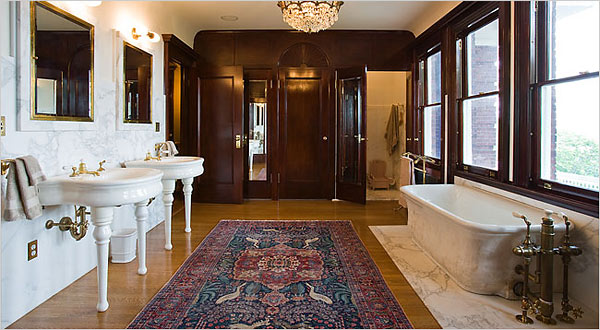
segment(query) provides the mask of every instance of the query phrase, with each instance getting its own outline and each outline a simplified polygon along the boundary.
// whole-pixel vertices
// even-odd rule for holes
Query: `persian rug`
[[[267,221],[222,220],[209,234],[169,281],[132,321],[128,328],[374,328],[413,328],[355,231],[350,221]]]

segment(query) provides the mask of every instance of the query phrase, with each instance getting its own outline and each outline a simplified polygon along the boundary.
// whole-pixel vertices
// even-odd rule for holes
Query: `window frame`
[[[444,93],[442,88],[443,84],[443,79],[440,75],[440,95],[439,102],[429,103],[429,99],[428,94],[429,90],[427,60],[432,56],[440,52],[440,71],[443,76],[443,57],[441,44],[439,42],[417,57],[417,104],[416,109],[419,115],[419,122],[420,153],[421,155],[425,155],[425,108],[436,106],[439,106],[441,110],[440,121],[441,119],[440,138],[440,156],[439,158],[427,156],[433,160],[436,164],[427,164],[440,171],[444,153],[444,144],[443,135],[444,127],[443,98]],[[422,90],[419,88],[422,83]],[[421,70],[421,64],[423,64],[423,68]]]
[[[460,70],[456,70],[462,81],[455,81],[455,105],[457,121],[456,174],[461,174],[467,177],[482,177],[494,180],[507,181],[508,155],[508,136],[507,132],[508,124],[508,108],[507,93],[504,88],[507,84],[507,64],[510,58],[505,55],[509,49],[505,35],[510,32],[506,27],[506,15],[501,5],[495,4],[491,6],[485,6],[459,23],[455,25],[453,39],[455,47],[458,40],[461,40],[460,58],[455,58],[456,62],[460,62]],[[463,163],[463,137],[464,133],[463,122],[463,104],[465,100],[479,99],[498,94],[499,105],[498,126],[498,144],[497,148],[498,156],[497,170],[490,169],[470,164]],[[497,91],[482,93],[468,96],[467,51],[467,45],[466,40],[469,34],[491,23],[498,19],[498,43],[499,49],[498,86]],[[454,56],[457,57],[457,53],[455,48]]]
[[[548,4],[541,1],[535,3],[535,12],[531,13],[531,6],[529,6],[530,27],[530,36],[535,38],[534,42],[529,44],[534,48],[530,50],[529,70],[531,71],[528,90],[531,101],[531,116],[532,126],[531,153],[532,157],[529,181],[529,188],[539,192],[559,197],[564,197],[588,204],[598,205],[598,192],[564,184],[554,181],[545,180],[541,178],[541,117],[542,113],[541,104],[541,89],[545,86],[584,80],[600,76],[598,71],[558,78],[550,78],[549,74],[548,51]],[[531,27],[535,28],[531,32]]]

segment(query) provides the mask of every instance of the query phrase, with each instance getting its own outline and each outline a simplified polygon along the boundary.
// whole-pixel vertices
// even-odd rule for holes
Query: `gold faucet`
[[[98,167],[97,172],[101,172],[106,170],[103,166],[106,162],[106,160],[101,160],[103,161],[99,162],[99,169]]]
[[[146,157],[145,156],[144,161],[148,161],[153,160],[161,161],[162,157],[161,157],[159,152],[157,156],[158,157],[152,157],[152,156],[150,152],[147,152]]]
[[[79,166],[79,168],[75,167],[72,167],[72,171],[73,171],[70,175],[70,177],[76,177],[85,174],[91,174],[95,176],[99,176],[100,175],[99,173],[100,169],[97,171],[88,171],[87,169],[87,165],[81,159]]]

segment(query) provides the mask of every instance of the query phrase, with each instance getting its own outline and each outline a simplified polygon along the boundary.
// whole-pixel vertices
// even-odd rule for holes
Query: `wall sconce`
[[[151,31],[143,30],[139,28],[138,28],[133,27],[131,32],[132,38],[135,40],[147,40],[151,42],[156,42],[160,41],[160,36],[156,33]]]

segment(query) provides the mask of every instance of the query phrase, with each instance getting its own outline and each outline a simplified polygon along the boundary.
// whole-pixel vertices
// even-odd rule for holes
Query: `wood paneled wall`
[[[218,66],[242,65],[246,68],[257,68],[276,67],[282,53],[294,45],[301,43],[307,43],[316,45],[326,53],[330,66],[336,68],[367,65],[369,70],[384,71],[411,70],[412,52],[406,49],[407,45],[415,39],[413,33],[408,31],[365,31],[331,30],[311,34],[295,31],[270,30],[260,31],[201,31],[196,34],[194,45],[194,49],[199,55],[201,65]]]

